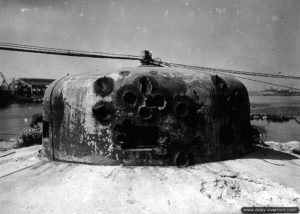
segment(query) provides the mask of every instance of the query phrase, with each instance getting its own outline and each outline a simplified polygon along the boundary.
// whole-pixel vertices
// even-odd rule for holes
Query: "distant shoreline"
[[[300,94],[295,95],[281,94],[266,94],[268,95],[264,94],[250,94],[249,92],[249,96],[298,96],[296,97],[300,96]]]

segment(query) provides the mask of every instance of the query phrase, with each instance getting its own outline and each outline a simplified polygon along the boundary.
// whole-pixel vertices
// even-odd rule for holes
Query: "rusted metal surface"
[[[199,73],[195,71],[171,68],[147,66],[141,66],[134,68],[125,68],[106,76],[94,74],[85,74],[69,76],[55,82],[47,89],[44,99],[44,122],[48,128],[44,129],[43,142],[45,155],[51,159],[66,161],[108,165],[118,164],[135,165],[173,165],[184,166],[192,164],[227,159],[240,156],[250,151],[252,143],[250,133],[250,108],[247,90],[242,83],[235,79],[224,76],[213,76]]]

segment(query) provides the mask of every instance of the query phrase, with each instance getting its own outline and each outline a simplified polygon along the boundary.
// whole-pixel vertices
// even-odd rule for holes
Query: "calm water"
[[[16,136],[21,133],[24,129],[29,128],[29,127],[31,120],[33,114],[42,113],[42,104],[12,104],[4,108],[0,108],[0,139],[9,139]]]
[[[26,128],[28,128],[33,114],[42,113],[42,104],[12,104],[6,108],[0,108],[0,139],[8,139],[16,136],[20,133]],[[293,116],[300,116],[300,96],[250,96],[251,108],[251,113],[283,114]],[[300,125],[293,120],[283,123],[269,123],[266,121],[254,121],[250,122],[254,125],[257,125],[265,129],[267,133],[268,140],[272,140],[281,142],[285,142],[295,140],[300,141]]]
[[[273,114],[283,114],[287,116],[300,116],[300,96],[250,96],[251,110],[252,113]],[[253,124],[259,126],[265,129],[267,133],[267,140],[277,141],[282,142],[286,142],[295,140],[300,141],[300,125],[294,120],[290,120],[289,122],[279,123],[275,123],[273,122],[269,123],[265,120],[259,120],[257,121],[255,120],[250,122]]]
[[[283,114],[287,116],[300,116],[300,96],[250,96],[251,110],[252,113],[257,113],[276,114]]]
[[[266,130],[267,136],[267,140],[270,141],[286,142],[291,141],[295,141],[295,140],[300,142],[300,124],[299,124],[294,120],[292,120],[288,122],[281,123],[277,123],[271,122],[269,123],[265,120],[259,120],[257,121],[251,121],[251,124],[258,126]]]

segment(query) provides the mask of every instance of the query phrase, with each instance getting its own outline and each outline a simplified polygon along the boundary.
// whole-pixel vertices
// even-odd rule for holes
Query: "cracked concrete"
[[[98,166],[57,162],[47,162],[38,157],[40,146],[36,146],[0,152],[0,154],[12,153],[0,159],[0,204],[2,213],[239,213],[242,206],[300,206],[300,185],[299,180],[300,172],[299,168],[300,162],[299,156],[290,153],[290,149],[278,151],[279,145],[274,142],[266,142],[272,148],[257,148],[255,152],[240,159],[200,164],[184,168],[168,167],[136,167],[114,166]],[[291,142],[280,148],[294,148],[299,142]]]

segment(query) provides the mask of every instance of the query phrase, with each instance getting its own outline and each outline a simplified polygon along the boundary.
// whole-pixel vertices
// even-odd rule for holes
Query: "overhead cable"
[[[231,76],[237,78],[238,78],[255,82],[262,83],[274,86],[277,86],[290,89],[296,90],[300,91],[300,89],[284,85],[272,83],[264,81],[254,79],[243,77],[238,76],[236,75],[228,74],[225,72],[218,69],[213,69],[215,70],[209,69],[204,69],[201,67],[195,66],[191,66],[180,64],[170,63],[166,63],[162,62],[162,64],[166,64],[166,65],[174,67],[178,67],[190,69],[194,69],[199,71],[200,72],[211,75],[211,71],[212,72],[216,74],[218,74],[220,73],[224,75]]]
[[[5,50],[23,52],[39,53],[46,54],[59,55],[70,56],[79,57],[100,58],[120,59],[133,60],[140,60],[140,56],[127,55],[119,54],[113,54],[98,52],[79,51],[63,49],[50,48],[35,46],[22,45],[18,44],[6,43],[0,43],[0,50]]]
[[[0,42],[0,50],[6,50],[13,51],[26,52],[46,54],[59,55],[79,57],[99,58],[118,59],[133,60],[137,60],[141,61],[142,60],[141,56],[118,54],[114,54],[101,52],[81,51],[62,49],[56,48],[52,48],[37,46],[26,45],[10,43],[6,43]],[[197,70],[207,74],[216,73],[221,73],[225,75],[232,76],[238,78],[257,82],[291,89],[296,90],[300,90],[300,89],[283,85],[277,84],[249,78],[237,76],[235,75],[243,75],[264,77],[275,78],[287,79],[300,80],[300,76],[292,76],[276,74],[263,73],[242,71],[238,70],[234,70],[214,68],[187,65],[175,63],[170,63],[164,62],[160,60],[154,59],[152,61],[153,65],[159,65],[171,67],[178,67]]]
[[[215,72],[221,72],[234,74],[243,75],[256,76],[273,78],[290,79],[296,80],[300,80],[300,76],[293,76],[274,74],[266,73],[250,72],[235,70],[223,69],[206,67],[198,66],[185,65],[183,64],[174,63],[160,62],[163,64],[173,66],[179,66],[191,69],[198,69]]]

